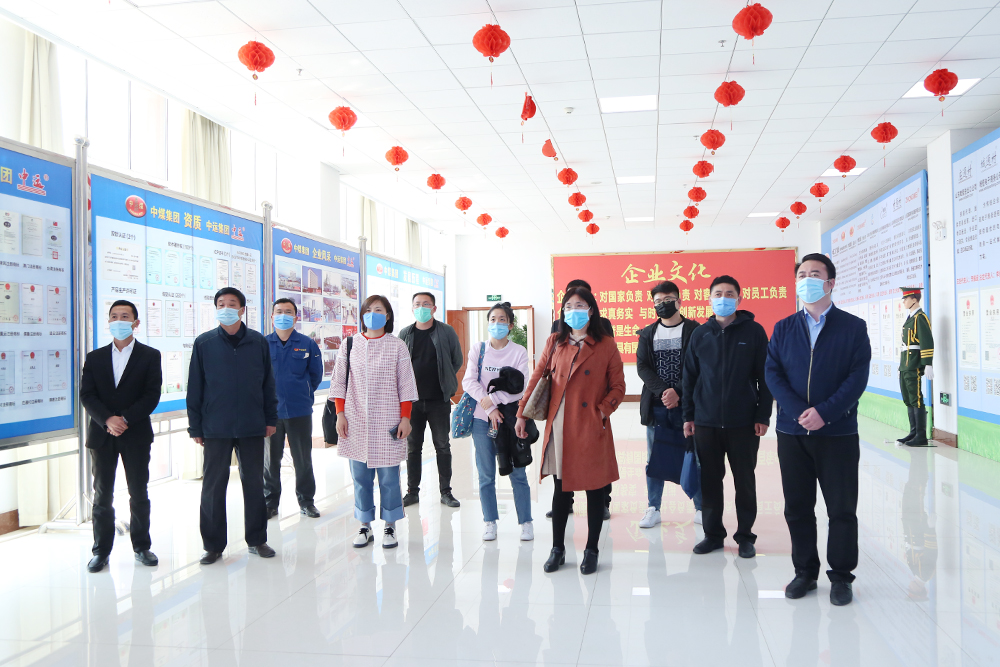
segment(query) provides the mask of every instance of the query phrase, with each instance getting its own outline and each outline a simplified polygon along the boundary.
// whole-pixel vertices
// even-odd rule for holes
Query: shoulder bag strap
[[[486,344],[484,341],[481,345],[481,349],[478,360],[478,378],[481,382],[481,374],[483,361],[484,359]]]
[[[346,363],[345,388],[345,403],[346,401],[347,389],[349,388],[351,361],[351,353],[353,341],[353,336],[348,338],[346,345],[347,356]]]

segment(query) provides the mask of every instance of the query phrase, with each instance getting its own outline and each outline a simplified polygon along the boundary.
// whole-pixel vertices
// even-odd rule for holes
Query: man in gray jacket
[[[441,503],[454,508],[461,505],[451,492],[452,460],[449,441],[451,398],[458,389],[457,373],[463,362],[461,347],[457,334],[452,327],[434,318],[437,309],[434,294],[419,292],[413,295],[412,306],[416,322],[400,330],[399,338],[406,343],[411,358],[418,391],[418,400],[413,403],[411,417],[412,430],[408,438],[407,472],[408,488],[402,504],[408,506],[419,502],[419,488],[422,470],[422,449],[426,427],[429,423],[436,452]]]

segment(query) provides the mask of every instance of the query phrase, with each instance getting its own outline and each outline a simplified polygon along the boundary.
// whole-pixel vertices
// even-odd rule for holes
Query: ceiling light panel
[[[633,56],[660,56],[660,32],[656,30],[642,30],[643,31],[606,34],[588,34],[584,36],[588,54],[590,58],[615,58]]]
[[[263,31],[328,25],[327,20],[306,0],[282,0],[279,4],[269,0],[220,0],[218,1],[243,20],[256,31]]]
[[[830,178],[843,176],[843,173],[834,168],[830,168],[823,172],[821,176],[824,178]],[[857,167],[846,173],[847,176],[857,176],[863,173],[868,168],[861,167]]]
[[[978,83],[981,79],[975,78],[970,79],[959,79],[957,84],[947,96],[952,97],[961,95],[965,93]],[[923,79],[910,88],[902,97],[907,98],[935,97],[932,93],[925,88]]]
[[[618,185],[636,184],[650,184],[655,182],[655,175],[641,175],[639,176],[619,176],[615,179]]]
[[[604,97],[599,99],[600,109],[604,114],[645,111],[655,111],[657,107],[657,95],[646,95],[622,97]]]

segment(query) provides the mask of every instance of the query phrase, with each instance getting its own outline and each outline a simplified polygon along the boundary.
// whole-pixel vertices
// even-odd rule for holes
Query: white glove
[[[929,365],[924,367],[924,373],[923,375],[925,379],[933,381],[934,378],[933,367]]]

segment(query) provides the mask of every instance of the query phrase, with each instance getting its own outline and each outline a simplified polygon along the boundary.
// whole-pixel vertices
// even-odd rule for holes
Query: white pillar
[[[340,173],[333,166],[320,162],[320,234],[324,237],[333,241],[340,241]]]

